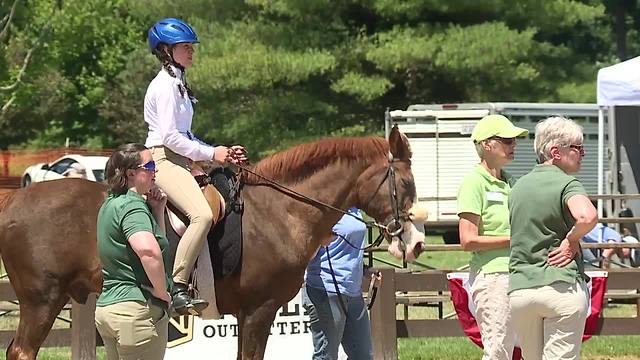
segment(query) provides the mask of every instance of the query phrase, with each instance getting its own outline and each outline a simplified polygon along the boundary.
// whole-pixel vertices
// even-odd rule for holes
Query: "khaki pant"
[[[96,327],[104,342],[107,360],[163,360],[168,339],[168,327],[169,319],[166,311],[155,305],[139,302],[129,301],[96,308],[95,319]]]
[[[218,215],[213,213],[200,188],[190,172],[190,160],[163,147],[155,147],[151,149],[153,158],[157,166],[156,183],[167,195],[169,201],[188,217],[190,222],[178,245],[173,270],[173,280],[186,285],[203,244],[212,225],[213,221]]]
[[[588,309],[588,293],[583,282],[571,284],[563,282],[557,282],[550,285],[529,289],[516,290],[510,294],[510,305],[522,354],[525,359],[542,359],[546,360],[561,359],[579,359],[582,340]]]
[[[509,274],[505,272],[499,273],[476,273],[470,275],[472,300],[476,310],[476,318],[480,331],[484,349],[482,360],[511,360],[516,340],[513,321],[511,317],[509,305],[509,298],[507,293],[509,284]]]

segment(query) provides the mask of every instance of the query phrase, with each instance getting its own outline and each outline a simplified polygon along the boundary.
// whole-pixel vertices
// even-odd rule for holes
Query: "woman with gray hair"
[[[471,136],[481,161],[470,173],[465,176],[458,192],[458,208],[460,241],[464,250],[472,252],[469,281],[471,285],[471,297],[476,309],[476,317],[482,340],[484,352],[483,360],[511,360],[515,341],[515,336],[509,309],[508,286],[509,279],[508,268],[510,235],[509,222],[508,197],[516,180],[502,168],[514,159],[516,137],[528,134],[528,130],[514,126],[504,115],[487,115],[477,123]]]
[[[534,147],[539,163],[531,172],[519,179],[512,191],[509,200],[511,232],[510,274],[509,297],[513,320],[524,359],[579,359],[582,336],[587,315],[588,294],[579,240],[594,227],[597,221],[597,214],[582,185],[576,178],[570,175],[579,171],[584,154],[582,128],[572,120],[558,116],[547,118],[536,125]]]

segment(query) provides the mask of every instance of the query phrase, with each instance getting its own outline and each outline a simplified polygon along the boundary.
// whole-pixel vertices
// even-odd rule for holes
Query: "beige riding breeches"
[[[187,284],[195,263],[214,220],[218,218],[219,214],[214,214],[202,191],[191,173],[190,168],[191,160],[177,154],[165,147],[153,147],[151,151],[158,171],[156,175],[156,184],[167,194],[168,200],[180,211],[188,217],[190,222],[178,245],[173,270],[173,280],[178,283]]]

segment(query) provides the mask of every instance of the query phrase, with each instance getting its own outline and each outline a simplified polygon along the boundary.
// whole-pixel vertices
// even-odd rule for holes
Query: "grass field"
[[[426,251],[422,253],[417,261],[418,264],[409,264],[409,268],[417,270],[426,270],[425,266],[431,268],[450,270],[455,270],[467,265],[469,263],[470,253],[461,251],[448,251],[430,252]],[[374,252],[374,266],[377,267],[390,266],[385,262],[390,262],[400,267],[402,262],[394,258],[387,252]],[[427,244],[443,244],[441,237],[433,236],[427,236]]]
[[[420,339],[399,339],[398,345],[399,349],[399,360],[460,360],[479,359],[483,356],[481,350],[474,344],[466,338],[422,338]],[[623,360],[640,359],[640,348],[638,344],[640,336],[605,336],[593,338],[584,343],[582,351],[582,360]],[[45,348],[40,351],[38,360],[63,360],[70,359],[71,355],[70,348]],[[101,360],[105,358],[103,348],[97,348],[97,358]],[[5,360],[5,355],[3,351],[0,360]]]
[[[480,359],[482,356],[482,351],[474,344],[466,338],[426,338],[422,339],[399,339],[399,359],[404,360],[457,360]],[[585,360],[621,360],[640,359],[640,347],[637,345],[640,340],[640,336],[605,336],[601,337],[595,337],[585,342],[582,349],[581,358]]]
[[[482,355],[481,350],[469,340],[462,337],[450,338],[425,338],[399,339],[398,343],[399,355],[399,360],[457,360],[480,359]],[[640,359],[640,335],[638,336],[609,336],[595,337],[584,343],[582,351],[582,359],[591,360],[623,360]],[[444,269],[458,269],[468,263],[469,254],[462,252],[434,252],[421,254],[420,262],[430,267]],[[41,350],[38,359],[51,360],[69,359],[71,355],[70,348],[46,348]],[[608,317],[629,317],[636,313],[635,305],[611,305],[604,310],[604,315]],[[433,308],[417,307],[409,307],[408,312],[409,318],[437,318],[437,310]],[[18,318],[14,315],[0,316],[0,329],[15,329]],[[381,260],[373,262],[375,266],[385,266],[382,261],[400,264],[387,253],[376,253],[375,258]],[[444,304],[444,314],[453,313],[453,305],[449,302]],[[404,318],[404,306],[397,306],[397,318]],[[429,237],[428,243],[442,243],[441,239],[436,237]],[[102,348],[97,348],[98,359],[104,359],[104,352]],[[68,327],[66,323],[62,321],[56,321],[55,327]],[[411,264],[410,268],[423,269],[423,267]],[[5,360],[4,350],[0,355],[0,360]],[[62,315],[68,318],[69,314],[65,311]]]

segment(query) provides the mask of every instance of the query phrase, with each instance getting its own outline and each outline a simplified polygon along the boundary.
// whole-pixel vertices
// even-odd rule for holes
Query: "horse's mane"
[[[325,166],[338,160],[352,162],[373,162],[382,158],[386,159],[389,149],[388,142],[382,137],[339,137],[323,139],[315,142],[298,145],[270,156],[257,163],[254,169],[255,172],[265,177],[286,182],[295,182],[306,178]]]

